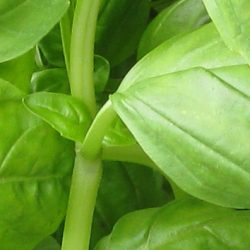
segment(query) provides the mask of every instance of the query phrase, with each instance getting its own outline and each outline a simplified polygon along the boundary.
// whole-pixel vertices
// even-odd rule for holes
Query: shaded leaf
[[[45,239],[36,246],[34,250],[60,250],[61,248],[59,244],[57,242],[53,237],[49,237]]]
[[[173,195],[171,189],[162,176],[150,169],[139,165],[119,162],[106,162],[104,164],[104,171],[97,199],[94,221],[92,231],[92,246],[94,246],[101,237],[110,233],[114,224],[116,223],[119,218],[127,213],[139,209],[160,206],[173,199]]]
[[[112,67],[120,63],[129,57],[135,52],[141,36],[146,25],[149,14],[150,5],[148,0],[112,0],[104,2],[100,12],[97,25],[95,49],[97,54],[105,57],[110,63]]]
[[[149,25],[145,31],[140,42],[138,50],[138,57],[140,58],[159,45],[171,37],[192,31],[198,28],[203,25],[209,21],[209,17],[203,4],[202,0],[181,0],[176,2],[169,7],[164,10],[158,15],[153,20]]]

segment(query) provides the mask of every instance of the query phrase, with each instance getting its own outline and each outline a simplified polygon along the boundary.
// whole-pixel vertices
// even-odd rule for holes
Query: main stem
[[[73,174],[72,179],[70,199],[68,206],[67,213],[67,217],[65,225],[62,248],[62,250],[85,250],[89,249],[89,244],[91,232],[92,221],[94,208],[95,206],[97,193],[101,177],[102,171],[101,162],[99,159],[95,161],[89,161],[85,159],[79,154],[78,154],[75,161],[75,165]]]
[[[70,46],[70,73],[69,75],[72,95],[83,101],[88,108],[91,113],[93,117],[96,113],[96,106],[93,75],[94,63],[94,46],[96,25],[98,13],[100,2],[100,0],[78,0],[76,4],[72,29],[71,43]]]
[[[77,144],[76,147],[76,155],[75,164],[72,177],[71,187],[66,218],[63,237],[62,250],[88,250],[90,238],[93,215],[97,194],[102,172],[101,159],[98,158],[91,160],[85,158],[80,150],[82,146]],[[69,75],[71,91],[72,95],[85,103],[94,119],[96,112],[96,106],[93,75],[94,69],[94,45],[96,25],[100,0],[77,0],[75,9],[72,29],[70,46]]]

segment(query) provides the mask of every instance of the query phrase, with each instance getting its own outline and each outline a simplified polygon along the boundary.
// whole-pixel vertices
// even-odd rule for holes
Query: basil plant
[[[250,0],[42,0],[0,0],[0,250],[7,250],[224,250],[248,250],[250,245],[250,109]]]

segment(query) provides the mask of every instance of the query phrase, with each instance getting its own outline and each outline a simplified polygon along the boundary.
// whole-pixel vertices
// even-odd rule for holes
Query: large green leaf
[[[249,155],[250,147],[249,139],[250,135],[249,119],[250,115],[250,104],[249,100],[250,94],[250,70],[248,66],[235,66],[215,70],[214,73],[201,68],[196,68],[180,72],[165,75],[149,79],[136,84],[125,91],[114,95],[112,101],[115,109],[128,127],[144,150],[159,167],[163,171],[180,187],[185,191],[197,197],[220,205],[239,208],[250,208],[250,159]]]
[[[210,23],[195,31],[185,35],[172,38],[165,42],[148,54],[133,67],[123,80],[119,89],[123,90],[141,80],[160,75],[199,66],[207,68],[214,68],[224,66],[236,65],[244,63],[246,62],[240,55],[229,50],[220,37],[213,24]]]
[[[245,230],[250,226],[250,211],[240,211],[219,207],[197,200],[191,198],[172,202],[161,208],[149,209],[134,212],[127,215],[120,219],[109,236],[100,241],[95,250],[136,250],[140,249],[153,250],[179,249],[184,250],[232,250],[230,249],[244,250],[248,249],[250,242],[250,235],[249,230]]]
[[[139,165],[120,162],[112,162],[104,161],[104,168],[103,177],[101,182],[96,204],[94,220],[92,232],[92,245],[94,246],[101,237],[110,233],[112,228],[119,218],[129,212],[140,209],[145,208],[161,206],[172,199],[174,198],[171,190],[162,176],[161,176],[156,172],[149,168]]]
[[[250,0],[203,0],[204,3],[207,9],[209,14],[214,22],[222,37],[225,42],[231,49],[240,53],[248,62],[250,64]]]
[[[138,57],[140,58],[159,45],[163,42],[172,37],[183,33],[187,33],[193,30],[198,28],[209,21],[209,17],[203,4],[202,0],[179,0],[163,11],[151,22],[145,31],[140,42],[138,50]]]
[[[43,36],[47,34],[52,27],[58,22],[66,10],[69,4],[68,0],[16,0],[8,1],[10,0],[2,0],[0,8],[0,62],[6,61],[14,58],[26,52],[32,48]]]
[[[0,206],[0,214],[3,215],[0,219],[0,234],[1,250],[8,250],[19,249],[26,250],[31,250],[43,239],[55,231],[64,217],[67,204],[70,177],[74,159],[74,147],[73,143],[64,139],[54,130],[49,126],[28,112],[22,103],[21,96],[19,97],[18,91],[13,90],[14,86],[9,84],[9,92],[14,93],[7,98],[6,91],[0,91],[0,131],[2,131],[0,138],[0,195],[1,199]],[[0,89],[4,88],[8,88],[7,83],[0,82]]]
[[[107,58],[110,63],[112,67],[120,63],[132,55],[135,51],[139,42],[141,36],[146,25],[149,14],[150,6],[148,0],[109,0],[104,3],[101,9],[97,25],[96,42],[95,47],[96,53]]]
[[[76,141],[82,142],[86,134],[91,122],[91,117],[87,109],[82,102],[75,98],[69,95],[55,93],[45,92],[39,92],[29,95],[24,98],[24,104],[28,109],[39,117],[47,122],[63,136],[66,138]]]

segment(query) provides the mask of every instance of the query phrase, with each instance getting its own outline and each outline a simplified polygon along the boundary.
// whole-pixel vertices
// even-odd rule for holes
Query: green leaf
[[[229,50],[225,45],[212,23],[206,25],[195,31],[185,35],[172,38],[168,40],[151,52],[136,64],[125,77],[120,86],[119,90],[123,90],[134,84],[136,82],[152,77],[199,66],[207,68],[213,68],[233,65],[244,64],[245,60],[240,55]]]
[[[149,79],[136,84],[122,93],[115,94],[112,98],[114,108],[135,137],[144,150],[159,167],[165,173],[183,190],[197,197],[219,205],[238,208],[250,208],[250,196],[248,191],[250,187],[250,159],[249,155],[250,147],[249,139],[250,135],[249,119],[250,115],[250,86],[249,82],[250,76],[250,69],[246,66],[236,66],[214,70],[215,74],[202,68],[196,68],[180,72],[165,75]],[[244,77],[240,76],[244,72]]]
[[[57,25],[39,42],[38,46],[46,60],[48,65],[56,67],[65,67],[65,63],[64,59],[62,43],[60,29],[59,25]]]
[[[145,31],[140,42],[138,50],[138,57],[140,58],[159,45],[171,37],[192,31],[198,28],[209,21],[209,17],[203,4],[202,0],[181,0],[176,2],[169,7],[162,11],[149,25]]]
[[[55,92],[59,93],[68,94],[70,93],[69,82],[67,74],[66,69],[52,68],[53,69],[48,69],[36,72],[32,75],[31,84],[31,88],[32,92],[38,92],[42,91],[51,92]]]
[[[61,248],[57,241],[52,237],[48,237],[45,239],[36,246],[34,250],[60,250]]]
[[[0,102],[1,102],[13,99],[20,100],[24,95],[24,93],[16,87],[8,82],[2,79],[0,79]]]
[[[58,22],[65,12],[69,4],[68,0],[16,0],[12,1],[6,0],[1,1],[0,18],[0,63],[14,58],[26,52],[32,48],[42,37],[46,35],[53,26]]]
[[[34,51],[32,50],[19,57],[9,61],[2,63],[0,63],[0,78],[4,79],[9,82],[13,83],[21,90],[26,93],[28,93],[30,89],[30,84],[32,73],[33,73],[35,64],[34,59]]]
[[[245,229],[250,227],[250,211],[240,211],[219,207],[197,200],[191,198],[172,202],[161,208],[149,209],[134,212],[127,215],[120,219],[109,236],[100,241],[95,250],[125,250],[129,249],[133,250],[138,249],[163,250],[167,249],[198,250],[211,249],[215,250],[248,249],[250,242],[250,232]]]
[[[65,215],[69,189],[69,183],[73,165],[74,157],[74,144],[71,142],[62,138],[58,133],[49,126],[28,112],[22,103],[22,99],[10,96],[7,100],[5,95],[0,96],[1,105],[0,108],[0,130],[2,130],[0,144],[0,195],[1,199],[0,208],[0,213],[5,216],[0,217],[0,241],[2,250],[10,250],[17,249],[28,250],[32,249],[43,239],[55,231],[58,227]],[[11,90],[13,86],[9,85]]]
[[[97,55],[95,55],[94,58],[94,75],[95,91],[100,94],[101,93],[103,92],[108,81],[110,72],[110,67],[109,63],[104,57]]]
[[[214,0],[203,0],[209,14],[216,26],[222,37],[224,41],[231,49],[240,53],[247,61],[250,65],[250,11],[249,13],[250,5],[250,0],[218,0],[220,1]]]
[[[24,98],[24,104],[29,110],[48,123],[64,137],[72,140],[82,142],[91,122],[91,117],[84,104],[77,99],[71,96],[67,95],[54,93],[44,92],[40,92],[29,95]]]
[[[141,36],[146,25],[149,15],[150,5],[148,0],[111,0],[105,2],[100,12],[98,21],[97,26],[96,41],[95,46],[96,53],[100,55],[105,57],[110,63],[112,67],[117,65],[129,57],[135,52]]]
[[[173,199],[173,195],[171,189],[162,176],[161,176],[150,168],[146,168],[140,165],[117,162],[112,162],[104,161],[104,170],[96,204],[94,221],[92,231],[92,245],[94,246],[101,237],[110,233],[112,228],[119,218],[129,212],[139,209],[160,206]]]

